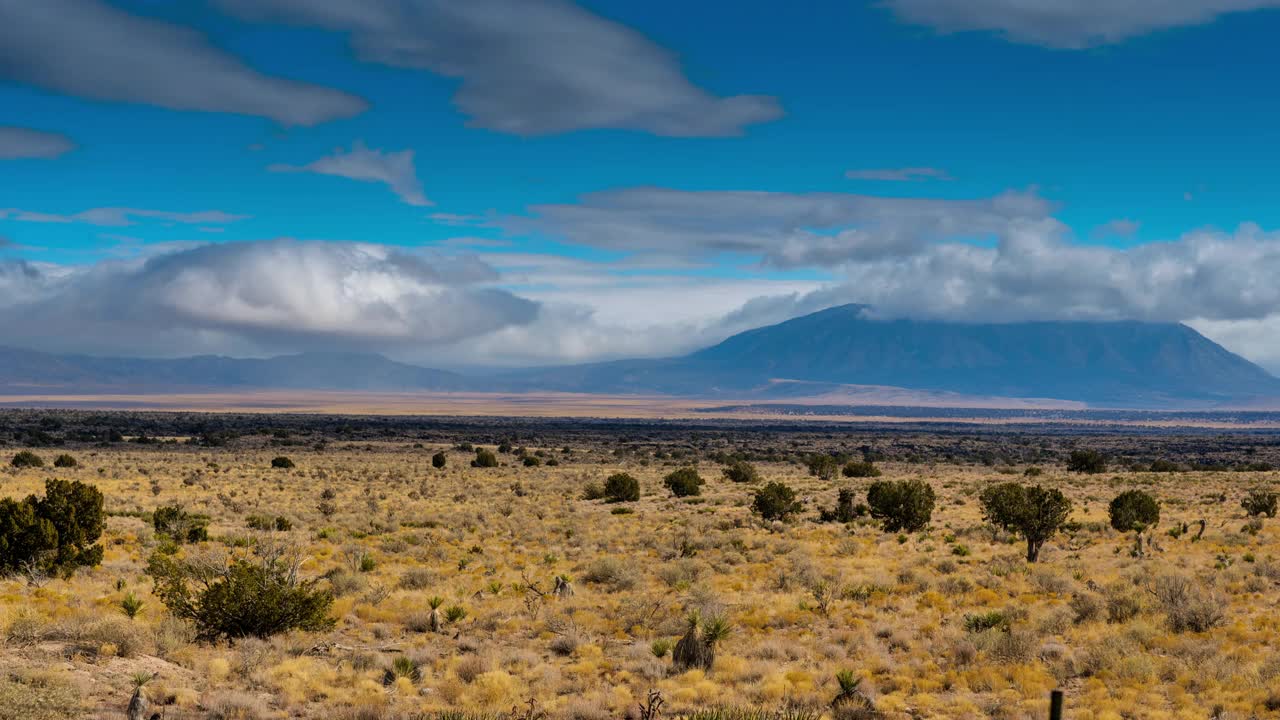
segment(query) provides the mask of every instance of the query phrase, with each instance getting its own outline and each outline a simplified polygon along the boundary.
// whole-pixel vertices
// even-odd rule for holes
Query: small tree
[[[175,616],[190,620],[195,624],[198,637],[203,640],[233,639],[251,636],[263,638],[293,629],[316,631],[332,628],[334,620],[327,615],[334,599],[330,591],[316,588],[316,580],[302,580],[298,573],[301,559],[269,547],[264,553],[252,558],[238,558],[224,564],[176,560],[158,553],[152,556],[147,571],[155,581],[155,593]]]
[[[471,466],[479,468],[493,468],[498,467],[498,460],[494,452],[484,448],[477,448],[475,452],[475,459],[472,459]]]
[[[54,462],[54,467],[59,468],[73,468],[78,466],[78,463],[72,455],[63,453],[57,456]]]
[[[851,488],[841,488],[838,492],[837,503],[833,509],[821,509],[819,518],[821,522],[834,522],[847,523],[852,521],[861,514],[866,515],[866,506],[855,507],[854,500],[855,494]]]
[[[1254,517],[1264,515],[1273,519],[1277,514],[1278,498],[1277,493],[1261,488],[1255,488],[1243,499],[1241,504],[1249,516]]]
[[[102,494],[95,487],[76,481],[50,479],[45,482],[45,496],[41,498],[32,495],[19,502],[10,498],[0,499],[0,574],[7,574],[30,566],[67,575],[79,566],[95,566],[102,561],[103,547],[95,544],[102,534],[104,519]]]
[[[1111,526],[1121,532],[1135,532],[1139,534],[1157,525],[1160,518],[1160,509],[1158,501],[1152,495],[1140,490],[1130,490],[1117,495],[1109,504],[1109,515]]]
[[[11,459],[11,465],[16,468],[40,468],[44,466],[44,461],[40,456],[28,450],[17,452]]]
[[[1107,471],[1107,460],[1099,451],[1087,450],[1077,450],[1070,453],[1067,466],[1068,471],[1090,474],[1097,474]]]
[[[932,487],[920,480],[900,480],[898,481],[876,481],[870,487],[867,494],[867,501],[872,517],[881,520],[886,532],[906,531],[911,532],[923,529],[930,520],[936,497]]]
[[[806,465],[810,474],[824,481],[829,481],[835,478],[839,468],[836,458],[829,455],[819,454],[814,454],[807,459]]]
[[[443,452],[437,452],[432,457],[432,466],[437,469],[442,469],[446,467],[447,461],[447,455]]]
[[[778,482],[771,482],[755,492],[752,510],[766,520],[784,520],[801,510],[801,504],[796,501],[795,492],[785,484]]]
[[[732,482],[739,483],[752,483],[759,482],[761,478],[756,468],[752,465],[744,461],[736,461],[723,469],[723,474],[726,479]]]
[[[1027,562],[1036,562],[1043,544],[1054,535],[1066,520],[1071,508],[1071,502],[1059,490],[1033,486],[1023,486],[1016,483],[1002,483],[985,488],[979,497],[985,518],[993,524],[1021,535],[1027,542]]]
[[[865,478],[880,477],[883,473],[871,461],[852,461],[845,465],[842,472],[845,477],[850,478]]]
[[[176,505],[157,508],[152,514],[152,520],[153,528],[157,536],[166,538],[177,544],[202,542],[208,540],[207,523],[206,518],[188,513],[180,506]]]
[[[638,501],[640,497],[640,486],[637,479],[626,473],[616,473],[606,479],[603,492],[607,502],[613,503]]]
[[[679,497],[695,496],[700,495],[704,481],[694,467],[686,467],[674,471],[664,477],[664,484],[674,496]]]

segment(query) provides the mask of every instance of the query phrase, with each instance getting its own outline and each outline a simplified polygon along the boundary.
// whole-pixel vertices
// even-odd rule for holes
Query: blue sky
[[[532,0],[48,0],[0,0],[0,328],[10,343],[61,351],[166,355],[212,352],[251,355],[319,348],[360,348],[446,366],[546,363],[683,352],[740,330],[842,302],[869,302],[882,314],[987,321],[1130,318],[1186,322],[1253,360],[1280,370],[1280,328],[1278,163],[1280,152],[1280,94],[1271,89],[1280,1],[1178,0],[1147,9],[1042,0],[905,0],[812,2],[799,11],[761,0],[734,3]]]

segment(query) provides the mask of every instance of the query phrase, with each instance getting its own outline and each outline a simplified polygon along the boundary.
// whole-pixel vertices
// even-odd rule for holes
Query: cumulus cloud
[[[25,159],[38,158],[45,159],[58,157],[74,149],[76,145],[67,137],[60,134],[13,126],[0,126],[0,159]]]
[[[759,256],[763,264],[781,268],[833,265],[852,260],[866,260],[910,254],[933,241],[956,237],[984,237],[999,234],[1013,221],[1046,219],[1053,206],[1034,191],[1018,191],[976,200],[944,200],[921,198],[891,198],[845,193],[790,193],[735,191],[685,191],[656,188],[635,188],[592,193],[575,204],[533,206],[531,218],[509,218],[505,224],[513,230],[531,230],[560,236],[572,242],[614,250],[696,256],[711,253],[740,253]]]
[[[497,277],[494,269],[473,257],[436,257],[410,254],[381,245],[275,240],[207,245],[136,260],[108,260],[86,268],[45,270],[28,263],[10,262],[0,266],[0,331],[8,342],[46,349],[153,355],[184,355],[199,352],[272,352],[334,347],[373,350],[420,349],[529,322],[537,315],[537,304],[490,285]]]
[[[901,168],[861,169],[847,170],[845,174],[846,179],[877,181],[904,182],[934,179],[948,181],[953,179],[944,169],[930,167],[905,167]]]
[[[268,169],[274,172],[302,172],[341,177],[364,182],[375,182],[385,184],[404,202],[413,206],[429,206],[433,204],[425,195],[415,169],[413,149],[393,152],[367,148],[363,142],[357,141],[349,152],[339,149],[333,154],[301,166],[282,164],[271,165]]]
[[[841,280],[812,293],[765,298],[746,308],[764,322],[845,303],[869,304],[877,316],[931,318],[960,321],[991,322],[1041,320],[1111,320],[1132,319],[1175,322],[1196,319],[1208,321],[1260,320],[1280,313],[1280,290],[1271,279],[1280,269],[1280,233],[1267,233],[1252,225],[1243,225],[1234,232],[1198,231],[1171,242],[1153,243],[1126,249],[1076,245],[1066,241],[1064,227],[1052,219],[1014,222],[994,247],[957,242],[932,245],[908,257],[844,264],[839,270]]]
[[[233,56],[210,44],[201,34],[184,27],[131,14],[98,0],[0,0],[0,77],[62,93],[99,100],[149,104],[177,110],[235,113],[269,118],[281,124],[307,126],[360,113],[368,106],[362,99],[337,90],[260,73]]]
[[[218,0],[233,14],[252,20],[289,22],[347,33],[356,56],[369,62],[404,68],[421,69],[461,81],[454,102],[475,126],[525,136],[595,128],[631,129],[667,136],[723,136],[740,134],[746,126],[776,119],[782,112],[774,98],[754,95],[717,96],[693,84],[685,75],[675,55],[634,30],[593,13],[567,0],[426,0],[410,3],[399,0]]]
[[[141,220],[152,220],[169,223],[184,224],[225,224],[245,219],[249,216],[232,214],[217,210],[211,210],[191,212],[177,212],[121,207],[105,207],[91,209],[72,214],[49,213],[11,208],[0,208],[0,219],[21,222],[66,224],[77,223],[110,227],[121,227],[135,225]]]
[[[1065,49],[1078,49],[1116,43],[1132,37],[1177,27],[1207,24],[1226,14],[1280,7],[1280,0],[1161,0],[1157,2],[1119,2],[1112,0],[971,0],[962,3],[951,0],[886,0],[885,4],[903,21],[931,27],[941,32],[987,31],[996,33],[1013,42]]]

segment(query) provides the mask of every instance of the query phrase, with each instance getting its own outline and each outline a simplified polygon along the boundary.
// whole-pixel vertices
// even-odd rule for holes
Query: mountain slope
[[[0,347],[0,386],[10,390],[77,390],[164,391],[188,388],[216,389],[227,388],[323,389],[380,391],[419,390],[452,390],[465,388],[469,382],[458,374],[400,363],[375,354],[349,353],[306,353],[262,359],[239,359],[220,356],[200,356],[176,359],[147,359],[60,355]]]
[[[815,396],[855,385],[965,394],[970,396],[1072,400],[1103,406],[1164,407],[1190,401],[1199,404],[1236,403],[1280,397],[1280,380],[1182,324],[1130,322],[1056,322],[977,324],[867,318],[864,307],[848,304],[735,335],[712,347],[678,358],[622,361],[519,371],[480,379],[396,362],[379,355],[351,353],[308,353],[264,359],[238,359],[216,356],[161,360],[59,355],[0,348],[0,388],[8,392],[161,392],[185,389],[317,389],[382,391],[466,390],[511,392],[550,390],[591,393],[635,393],[747,399]]]
[[[1182,324],[1129,322],[1054,322],[975,324],[928,321],[867,319],[861,306],[848,304],[735,335],[714,346],[677,359],[629,361],[550,369],[523,375],[522,380],[547,387],[593,392],[648,391],[709,395],[755,390],[772,391],[771,380],[795,380],[834,384],[878,385],[998,396],[1060,398],[1104,404],[1163,404],[1176,400],[1222,401],[1280,395],[1280,380]]]

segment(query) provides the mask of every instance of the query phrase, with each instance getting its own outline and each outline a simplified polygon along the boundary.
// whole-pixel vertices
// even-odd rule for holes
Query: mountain
[[[0,347],[0,388],[10,392],[81,391],[156,392],[189,389],[231,389],[242,388],[363,390],[367,391],[454,390],[466,388],[469,381],[458,374],[396,362],[377,354],[313,352],[262,359],[239,359],[220,356],[199,356],[176,359],[147,359],[60,355]]]
[[[1251,398],[1280,396],[1280,381],[1257,366],[1219,346],[1185,325],[1170,323],[1118,322],[1045,322],[986,324],[909,320],[878,320],[868,317],[864,306],[844,305],[738,334],[716,345],[680,358],[603,363],[526,372],[515,377],[543,388],[595,392],[659,392],[690,395],[795,394],[795,384],[776,381],[805,381],[807,392],[847,385],[876,385],[987,396],[1057,398],[1104,404],[1166,405],[1177,401],[1230,402]]]
[[[563,391],[593,393],[663,394],[707,398],[791,398],[843,393],[856,397],[872,386],[982,397],[1031,398],[1083,401],[1096,406],[1163,407],[1185,404],[1242,404],[1280,396],[1280,380],[1182,324],[1119,322],[1047,322],[988,324],[873,319],[862,306],[848,304],[735,335],[714,346],[678,358],[619,361],[516,371],[480,379],[401,363],[370,353],[306,353],[259,360],[209,356],[161,360],[58,355],[0,347],[0,390],[10,393],[88,392],[169,392],[181,390],[266,389],[396,391]]]

